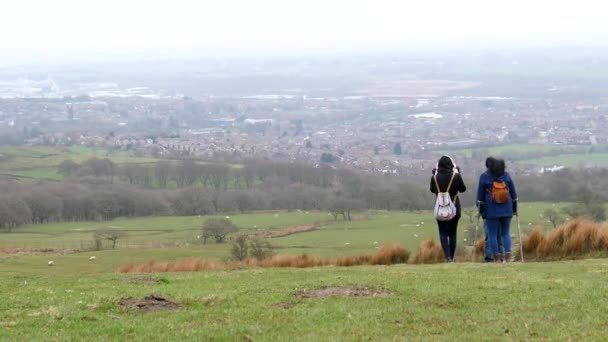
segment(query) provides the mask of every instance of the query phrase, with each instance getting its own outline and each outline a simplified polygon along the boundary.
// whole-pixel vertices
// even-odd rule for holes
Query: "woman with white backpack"
[[[454,261],[457,239],[457,228],[459,220],[461,216],[461,207],[458,193],[465,192],[466,187],[460,174],[460,170],[450,156],[442,156],[439,160],[437,166],[433,171],[433,175],[430,182],[430,191],[437,195],[434,211],[438,226],[441,245],[447,262],[450,263]]]

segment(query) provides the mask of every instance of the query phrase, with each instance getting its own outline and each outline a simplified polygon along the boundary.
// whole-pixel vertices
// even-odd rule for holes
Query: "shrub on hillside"
[[[248,238],[246,234],[238,236],[232,241],[231,256],[233,260],[240,261],[245,260],[248,256]]]
[[[270,257],[274,254],[274,246],[268,241],[257,238],[254,238],[249,240],[249,256],[257,260],[263,260]]]

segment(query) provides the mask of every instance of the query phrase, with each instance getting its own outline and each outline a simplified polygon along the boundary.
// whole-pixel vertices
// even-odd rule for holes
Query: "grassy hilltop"
[[[124,275],[103,272],[89,275],[58,274],[54,268],[43,269],[32,275],[1,271],[0,292],[9,294],[0,303],[0,340],[264,340],[409,340],[586,339],[598,340],[607,338],[604,308],[608,301],[608,265],[604,260],[504,265],[486,264],[464,264],[373,266],[345,268],[327,267],[308,269],[257,269],[150,275]],[[121,308],[118,303],[128,297],[140,298],[153,293],[173,301],[181,307],[171,311],[140,312]],[[373,290],[384,290],[387,296],[307,298],[307,291],[327,286],[353,288],[367,287]]]
[[[605,339],[608,321],[603,314],[604,304],[608,303],[608,264],[603,260],[583,260],[546,263],[506,264],[458,263],[454,264],[297,268],[263,268],[205,271],[190,273],[120,274],[117,268],[129,262],[141,263],[151,260],[173,260],[193,256],[224,260],[229,254],[229,244],[195,244],[203,217],[163,217],[92,223],[70,223],[26,226],[10,234],[2,234],[2,247],[77,247],[98,226],[112,226],[127,230],[131,236],[128,244],[119,244],[118,249],[62,255],[0,255],[0,292],[7,295],[0,303],[0,340],[249,340],[407,340],[586,339]],[[299,254],[303,252],[323,257],[331,257],[374,252],[374,242],[396,241],[414,252],[421,240],[436,236],[436,228],[428,213],[375,212],[354,221],[335,221],[325,213],[274,212],[230,216],[246,232],[251,233],[321,222],[320,229],[270,240],[281,254]],[[526,203],[520,209],[523,229],[527,231],[534,225],[550,226],[538,213],[552,204]],[[137,310],[132,302],[153,294],[163,304],[175,305],[168,310],[154,311],[147,303],[136,302],[147,310]],[[459,230],[462,238],[471,226],[466,215]],[[359,290],[355,297],[325,296],[329,294],[348,295]],[[170,241],[165,246],[158,245],[158,241]],[[54,260],[54,266],[46,266],[49,260]]]

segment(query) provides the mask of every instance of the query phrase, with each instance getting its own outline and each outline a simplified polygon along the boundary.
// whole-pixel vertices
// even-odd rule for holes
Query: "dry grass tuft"
[[[371,264],[372,256],[366,254],[362,254],[360,255],[340,257],[335,260],[335,266],[346,267],[361,265],[366,265]]]
[[[552,230],[544,234],[537,228],[528,236],[524,242],[524,252],[530,256],[534,256],[538,260],[550,260],[579,257],[586,255],[591,255],[608,252],[608,226],[599,224],[591,220],[585,218],[581,218],[567,222]]]
[[[418,253],[413,263],[420,264],[427,264],[445,262],[445,257],[443,251],[440,245],[436,243],[433,239],[429,239],[422,242],[418,250]]]
[[[137,265],[132,263],[123,265],[119,269],[119,273],[148,273],[171,272],[189,272],[216,269],[223,269],[227,268],[228,264],[219,261],[196,258],[187,258],[174,262],[158,262],[154,260],[149,261],[143,264]]]
[[[524,237],[523,245],[523,249],[524,253],[529,254],[535,254],[539,246],[544,243],[545,237],[541,231],[537,226],[527,237]]]
[[[481,238],[477,240],[475,244],[475,251],[477,255],[485,255],[485,239],[483,238]]]
[[[263,268],[271,267],[273,268],[282,267],[305,268],[334,265],[346,267],[360,265],[388,265],[400,263],[407,263],[410,255],[409,251],[398,244],[386,244],[381,247],[376,254],[372,255],[364,254],[342,257],[333,260],[327,259],[323,259],[305,254],[295,256],[275,255],[260,261],[255,259],[248,259],[238,262],[232,262],[230,263],[219,261],[197,258],[190,258],[184,259],[174,262],[158,262],[154,260],[138,265],[132,263],[123,265],[119,269],[119,273],[145,273],[168,272],[190,272],[206,270],[262,267]]]
[[[375,255],[372,256],[370,262],[373,265],[387,265],[403,263],[407,263],[410,256],[410,252],[397,243],[389,243],[382,246]]]
[[[257,266],[262,267],[271,267],[275,268],[280,267],[286,267],[305,268],[323,266],[330,264],[328,262],[317,257],[311,256],[307,254],[303,254],[298,256],[284,256],[278,255],[272,256],[259,262]]]

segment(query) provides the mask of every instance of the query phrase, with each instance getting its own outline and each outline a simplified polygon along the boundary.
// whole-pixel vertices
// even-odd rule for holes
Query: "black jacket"
[[[446,191],[453,172],[452,170],[440,168],[434,173],[437,177],[437,182],[439,185],[440,191],[438,191],[435,182],[434,177],[431,177],[430,184],[430,191],[435,194]],[[453,201],[457,193],[461,193],[466,191],[466,186],[462,178],[458,172],[454,177],[452,184],[449,190],[450,195]],[[461,216],[461,210],[460,199],[456,197],[455,203],[457,210],[457,216]]]

